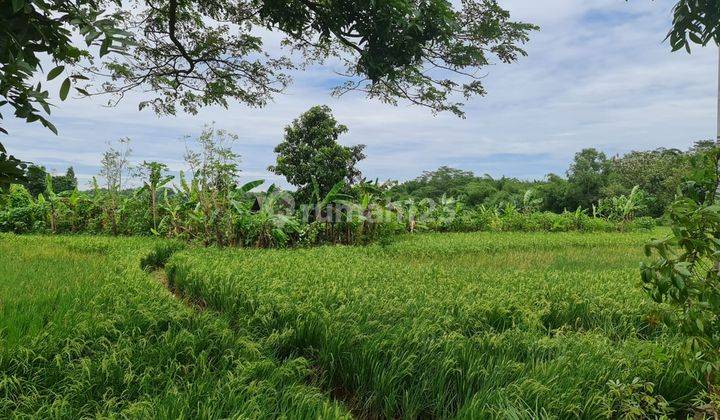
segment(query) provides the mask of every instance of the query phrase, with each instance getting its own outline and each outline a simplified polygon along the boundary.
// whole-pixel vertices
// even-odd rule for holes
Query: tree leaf
[[[108,36],[102,41],[102,42],[99,53],[100,57],[101,57],[107,54],[112,42],[112,38]]]
[[[66,78],[63,82],[60,89],[60,99],[64,101],[67,98],[71,84],[70,78]]]
[[[685,277],[690,277],[692,274],[690,270],[689,271],[690,263],[684,262],[683,263],[679,263],[674,266],[675,270],[680,274]]]
[[[243,193],[246,193],[259,186],[263,184],[265,180],[254,180],[256,181],[252,181],[245,184],[239,188]]]
[[[65,67],[61,65],[54,68],[48,73],[47,78],[48,81],[52,80],[62,73],[64,71]]]
[[[46,119],[41,117],[40,120],[43,126],[44,126],[50,130],[56,135],[58,135],[58,131],[56,127],[49,121]]]

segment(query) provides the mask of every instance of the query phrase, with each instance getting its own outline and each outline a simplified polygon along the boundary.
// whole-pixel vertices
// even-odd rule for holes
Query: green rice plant
[[[216,314],[191,309],[168,292],[163,285],[138,267],[138,256],[151,250],[156,241],[141,239],[42,237],[0,235],[0,418],[28,417],[51,418],[125,417],[136,418],[298,418],[302,419],[351,418],[347,409],[310,383],[315,371],[306,358],[276,359],[246,331],[231,328],[228,320]]]
[[[173,254],[182,250],[185,248],[185,244],[177,241],[164,241],[155,245],[151,252],[142,258],[140,262],[140,267],[144,270],[151,270],[163,268],[169,259]]]
[[[652,233],[552,233],[464,233],[408,235],[384,247],[325,247],[288,251],[194,249],[174,254],[165,266],[172,287],[232,320],[236,328],[247,331],[282,360],[303,357],[317,367],[319,386],[343,396],[353,411],[369,417],[417,418],[604,417],[616,403],[608,383],[631,384],[634,379],[653,385],[652,395],[678,413],[686,412],[702,388],[698,378],[688,375],[675,354],[682,343],[677,330],[662,325],[669,308],[652,303],[637,286],[637,267],[644,257],[638,249]],[[581,224],[592,218],[580,212],[563,216],[570,223]]]

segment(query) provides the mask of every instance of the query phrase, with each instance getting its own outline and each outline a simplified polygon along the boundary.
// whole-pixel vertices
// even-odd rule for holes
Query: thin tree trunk
[[[56,232],[56,216],[54,204],[51,204],[51,230],[54,235]]]
[[[155,188],[151,188],[151,201],[153,220],[153,227],[156,231],[157,229],[157,220],[158,216],[157,211],[157,203],[156,190]]]

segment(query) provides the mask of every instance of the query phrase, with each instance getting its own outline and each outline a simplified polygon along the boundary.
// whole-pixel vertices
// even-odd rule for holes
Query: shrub
[[[622,383],[619,381],[610,381],[608,384],[609,390],[606,405],[606,414],[608,418],[619,419],[617,418],[628,419],[667,419],[672,418],[673,410],[663,396],[654,393],[654,384],[642,381],[638,378],[634,378],[632,382],[628,384]]]

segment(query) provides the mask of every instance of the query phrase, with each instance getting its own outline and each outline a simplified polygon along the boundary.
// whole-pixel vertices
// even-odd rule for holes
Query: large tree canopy
[[[535,26],[510,20],[509,13],[492,0],[464,0],[457,9],[447,0],[242,0],[10,0],[0,5],[0,26],[3,38],[0,54],[2,94],[19,117],[48,122],[33,106],[46,107],[48,93],[30,81],[41,72],[41,54],[47,54],[57,66],[47,75],[53,78],[66,73],[60,97],[67,97],[71,81],[91,76],[79,92],[83,94],[112,93],[117,101],[128,91],[138,89],[152,97],[140,106],[150,106],[160,113],[175,113],[178,107],[191,113],[205,105],[227,105],[228,100],[236,100],[252,106],[262,106],[275,93],[282,91],[290,80],[285,71],[295,65],[285,56],[272,57],[264,50],[263,37],[269,30],[282,33],[290,50],[303,53],[301,65],[336,57],[342,60],[348,80],[337,88],[337,93],[357,89],[388,102],[405,99],[436,111],[462,112],[458,95],[466,97],[484,93],[478,70],[494,58],[510,63],[525,53],[521,48]],[[84,36],[84,43],[72,42],[77,34]]]
[[[356,89],[390,104],[402,100],[430,108],[433,112],[449,111],[462,116],[462,101],[474,95],[484,95],[479,70],[494,59],[510,63],[526,53],[521,49],[534,25],[510,20],[510,15],[493,0],[462,0],[458,8],[445,0],[8,0],[0,2],[0,108],[12,108],[16,117],[38,122],[55,131],[47,116],[50,112],[49,93],[37,79],[44,71],[48,80],[63,76],[59,97],[65,100],[73,86],[80,95],[111,94],[110,104],[118,102],[128,91],[141,91],[148,99],[140,103],[140,108],[150,107],[160,114],[173,114],[179,109],[192,113],[207,105],[227,105],[230,100],[261,107],[290,82],[287,70],[295,66],[340,59],[347,79],[335,88],[335,95]],[[271,56],[262,40],[270,32],[283,33],[288,55]],[[303,59],[291,61],[290,56],[299,52]],[[44,70],[40,63],[52,64]]]

